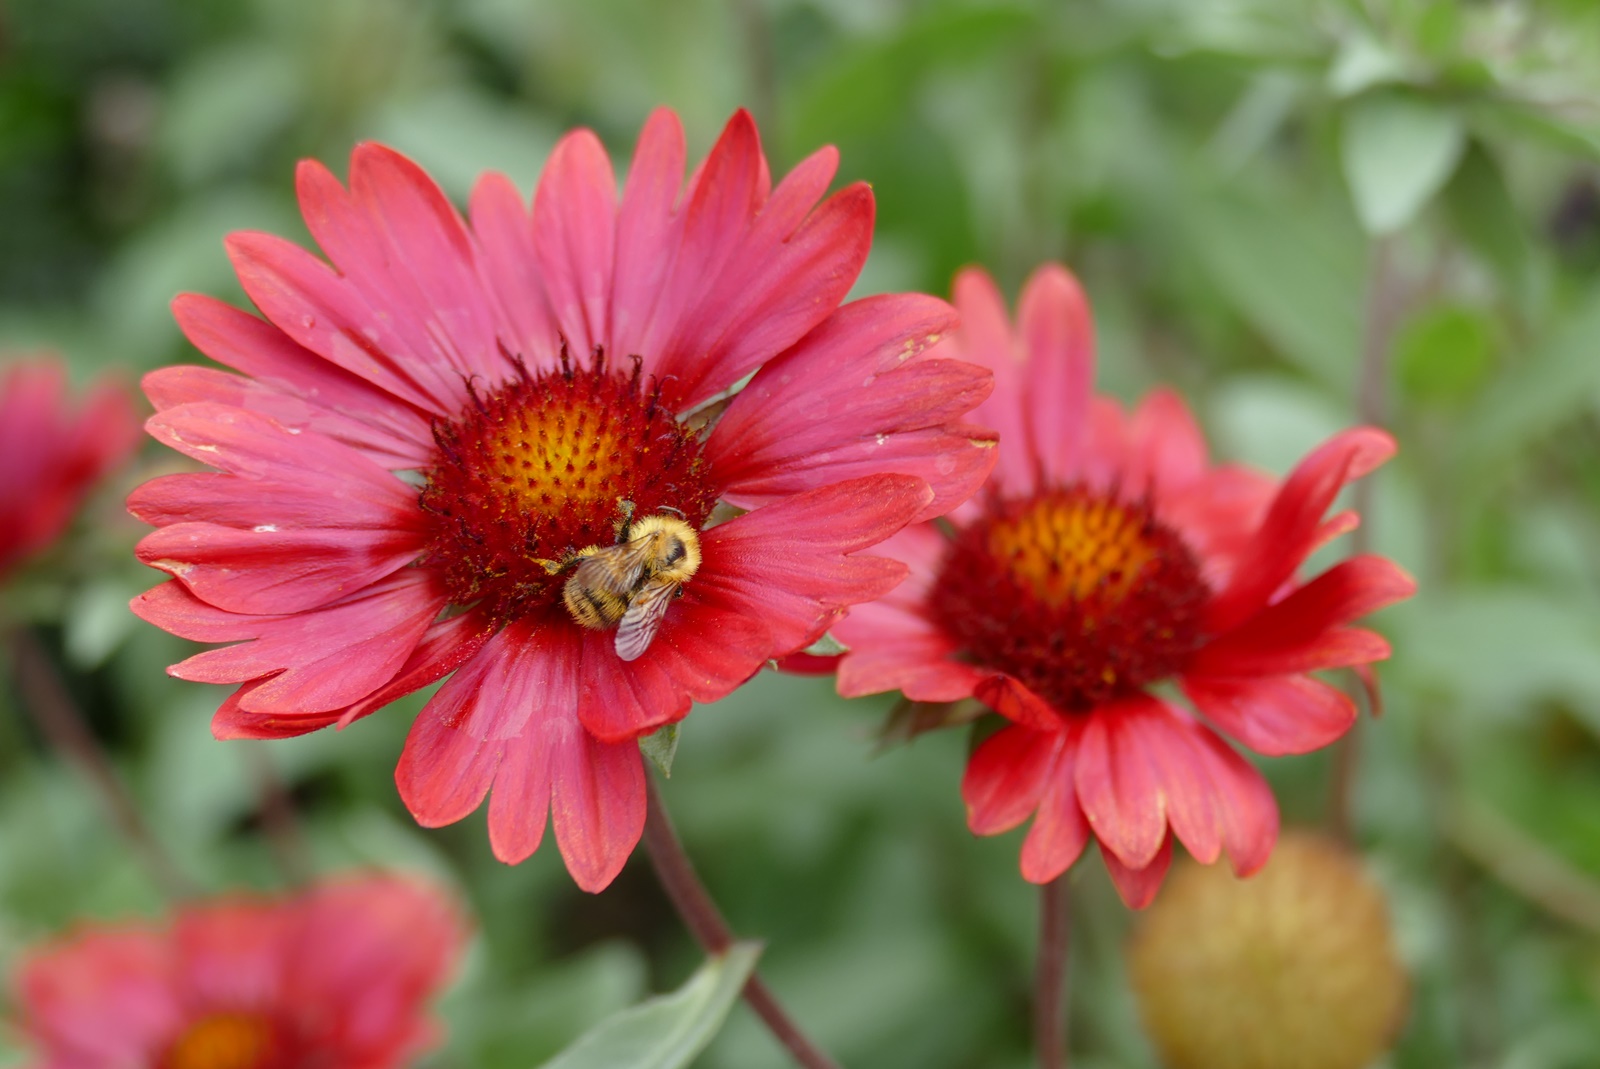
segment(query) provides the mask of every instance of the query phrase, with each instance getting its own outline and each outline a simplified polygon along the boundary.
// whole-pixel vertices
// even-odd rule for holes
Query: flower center
[[[559,605],[567,573],[554,569],[586,546],[613,544],[628,501],[638,518],[666,509],[677,510],[692,527],[701,527],[717,501],[699,436],[660,405],[659,388],[645,389],[637,359],[630,374],[609,371],[603,351],[597,351],[588,368],[574,366],[563,351],[561,368],[537,375],[525,370],[486,397],[476,390],[456,421],[435,423],[436,456],[418,500],[428,522],[429,547],[424,561],[439,568],[455,605],[479,603],[496,619],[507,620]]]
[[[990,501],[985,516],[960,532],[944,563],[932,599],[933,616],[975,662],[1008,673],[1062,711],[1080,711],[1178,672],[1202,640],[1201,614],[1209,595],[1195,557],[1176,532],[1157,521],[1146,503],[1130,504],[1080,486],[1045,491],[1030,499]]]
[[[168,1049],[160,1063],[160,1069],[266,1069],[274,1053],[275,1041],[273,1024],[264,1017],[245,1013],[220,1013],[204,1017],[187,1029]]]

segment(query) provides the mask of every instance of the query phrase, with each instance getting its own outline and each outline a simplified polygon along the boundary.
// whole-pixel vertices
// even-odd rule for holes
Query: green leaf
[[[825,632],[818,640],[802,650],[801,652],[808,655],[824,657],[841,655],[849,651],[849,648],[841,643],[829,633]]]
[[[1494,333],[1492,321],[1481,311],[1458,305],[1441,305],[1425,309],[1402,327],[1396,339],[1394,356],[1400,384],[1408,395],[1418,400],[1450,404],[1465,401],[1476,395],[1492,369]]]
[[[709,959],[678,991],[646,1001],[600,1023],[541,1069],[681,1069],[689,1064],[715,1036],[754,969],[761,947],[754,943],[737,943],[720,956]]]
[[[1545,336],[1530,358],[1506,369],[1461,420],[1462,434],[1455,451],[1456,469],[1469,479],[1479,480],[1482,471],[1588,407],[1600,382],[1600,294],[1597,289],[1575,313]]]
[[[1359,233],[1347,223],[1299,199],[1233,189],[1197,203],[1181,214],[1192,251],[1204,270],[1230,301],[1285,358],[1343,392],[1352,381],[1361,346],[1361,311],[1365,266]]]
[[[1407,72],[1404,59],[1387,45],[1364,31],[1358,30],[1344,39],[1329,69],[1327,81],[1329,91],[1336,97],[1349,97],[1381,84],[1404,80]]]
[[[1500,164],[1481,143],[1473,141],[1443,194],[1455,232],[1499,274],[1508,288],[1525,302],[1528,297],[1533,252],[1529,233],[1514,204]]]
[[[670,778],[672,765],[679,742],[680,732],[678,723],[672,723],[639,740],[640,749],[660,770],[665,777]]]
[[[1358,98],[1345,113],[1341,141],[1342,163],[1359,218],[1370,234],[1388,234],[1406,225],[1448,180],[1466,147],[1465,128],[1456,112],[1424,98],[1395,92],[1380,92]]]

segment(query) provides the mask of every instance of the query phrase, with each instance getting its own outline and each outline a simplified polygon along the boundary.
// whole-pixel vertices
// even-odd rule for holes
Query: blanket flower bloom
[[[183,906],[169,924],[84,925],[79,931],[27,953],[14,974],[15,1015],[41,1069],[332,1069],[388,1069],[404,1065],[438,1040],[438,1029],[425,1012],[426,1004],[451,975],[466,935],[452,903],[427,885],[395,877],[374,875],[328,881],[286,899],[232,897]]]
[[[949,304],[923,295],[887,295],[840,305],[867,257],[874,210],[870,188],[857,182],[822,200],[838,161],[830,147],[801,162],[774,190],[752,119],[741,110],[684,187],[684,131],[664,109],[646,123],[619,199],[607,153],[591,131],[573,131],[554,148],[529,210],[506,178],[489,173],[475,186],[466,223],[418,166],[377,144],[355,149],[347,189],[317,162],[302,163],[297,186],[305,221],[331,265],[277,236],[237,232],[227,242],[239,278],[265,321],[201,295],[179,296],[175,316],[199,351],[242,374],[186,366],[148,376],[154,437],[218,471],[157,478],[130,496],[130,511],[158,528],[139,545],[140,558],[175,578],[134,600],[137,614],[180,637],[233,644],[172,666],[181,679],[240,685],[213,721],[218,738],[289,736],[351,721],[451,674],[414,723],[395,777],[406,806],[427,827],[458,821],[489,797],[488,828],[495,855],[514,864],[539,847],[549,814],[568,871],[591,892],[612,881],[643,832],[646,792],[636,739],[733,690],[765,663],[814,642],[850,605],[885,594],[907,571],[899,562],[858,554],[913,522],[942,514],[974,492],[994,463],[993,434],[959,422],[992,388],[986,368],[923,354],[955,321]]]
[[[1297,575],[1310,553],[1358,522],[1351,512],[1324,516],[1343,486],[1375,469],[1395,452],[1391,437],[1371,427],[1347,430],[1315,449],[1282,483],[1236,465],[1213,466],[1192,415],[1177,394],[1157,389],[1128,414],[1116,401],[1093,393],[1093,331],[1088,305],[1076,280],[1059,265],[1045,265],[1026,284],[1014,332],[989,276],[970,268],[955,281],[962,326],[938,351],[982,362],[995,371],[995,391],[977,415],[1005,432],[995,473],[980,495],[953,514],[950,538],[928,523],[906,529],[882,548],[912,568],[912,579],[874,605],[858,607],[834,632],[849,650],[839,663],[839,690],[851,696],[898,689],[914,701],[944,702],[974,697],[1012,722],[973,751],[961,787],[973,833],[1000,834],[1035,816],[1021,852],[1021,874],[1031,882],[1049,883],[1074,863],[1093,836],[1125,902],[1137,909],[1151,901],[1170,863],[1173,835],[1203,864],[1226,852],[1238,874],[1249,874],[1266,862],[1279,826],[1275,799],[1260,773],[1218,735],[1218,730],[1263,755],[1299,754],[1326,746],[1344,734],[1358,715],[1351,699],[1309,672],[1367,665],[1390,654],[1385,640],[1351,621],[1413,593],[1414,582],[1381,556],[1358,555],[1303,583]],[[1171,680],[1205,719],[1148,688]]]
[[[68,401],[65,370],[58,360],[39,358],[11,363],[0,377],[0,455],[6,458],[0,469],[0,578],[12,571],[23,559],[45,548],[61,534],[91,488],[132,454],[138,442],[138,424],[129,395],[109,382],[95,387],[78,407]]]

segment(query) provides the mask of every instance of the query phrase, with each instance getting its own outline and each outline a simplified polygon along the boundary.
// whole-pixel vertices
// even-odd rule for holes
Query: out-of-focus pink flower
[[[860,182],[823,199],[838,164],[831,147],[804,160],[774,189],[753,121],[741,110],[685,185],[685,136],[675,115],[662,109],[645,125],[620,196],[606,152],[591,131],[574,131],[557,144],[529,208],[503,175],[485,175],[473,194],[467,224],[417,165],[376,144],[356,148],[347,189],[321,164],[302,164],[297,187],[307,226],[333,264],[270,234],[235,233],[228,245],[242,283],[265,321],[200,295],[179,297],[176,318],[199,350],[242,373],[172,367],[147,377],[154,437],[219,471],[158,478],[133,493],[130,510],[159,529],[140,543],[140,558],[175,577],[133,602],[142,617],[191,640],[239,643],[172,667],[182,679],[242,685],[215,716],[218,737],[285,737],[356,720],[399,697],[451,675],[416,720],[396,773],[401,797],[422,825],[447,825],[489,801],[488,828],[496,857],[517,863],[539,847],[549,814],[565,863],[580,887],[597,892],[614,878],[643,832],[646,790],[636,738],[730,692],[768,661],[811,644],[851,605],[883,594],[905,575],[904,565],[860,552],[966,499],[992,467],[994,435],[960,422],[992,387],[986,369],[924,354],[954,322],[949,305],[921,294],[876,296],[840,306],[868,254],[875,204]],[[654,605],[655,640],[625,645],[621,630],[586,627],[566,594],[580,551],[624,542],[631,517],[681,522],[698,533],[699,569]],[[649,574],[639,560],[617,571],[611,607],[643,600]]]
[[[55,359],[38,358],[8,364],[0,374],[0,579],[24,558],[48,546],[63,532],[92,485],[129,457],[138,443],[138,422],[130,397],[123,388],[107,383],[95,387],[81,405],[74,405],[68,396],[65,368]]]
[[[848,696],[898,689],[915,701],[946,702],[974,696],[1012,722],[972,753],[962,787],[972,831],[987,836],[1035,818],[1020,855],[1023,877],[1043,884],[1065,872],[1093,837],[1124,899],[1137,909],[1151,901],[1169,865],[1173,835],[1204,864],[1226,852],[1240,875],[1264,865],[1277,835],[1278,809],[1264,777],[1217,733],[1269,755],[1306,753],[1334,742],[1353,724],[1357,709],[1346,695],[1309,672],[1367,665],[1390,655],[1386,640],[1352,622],[1415,591],[1413,579],[1384,557],[1357,555],[1304,582],[1298,572],[1316,548],[1357,525],[1353,512],[1324,517],[1342,487],[1384,463],[1396,448],[1387,433],[1366,426],[1345,431],[1316,449],[1282,482],[1235,465],[1214,465],[1187,405],[1170,390],[1154,391],[1131,412],[1093,390],[1093,334],[1088,304],[1076,280],[1060,265],[1045,265],[1026,284],[1015,331],[990,277],[972,268],[955,281],[962,326],[938,351],[985,363],[996,373],[995,392],[976,415],[1002,430],[999,462],[983,493],[953,514],[952,538],[927,523],[907,529],[882,548],[910,565],[913,578],[878,603],[858,607],[834,632],[849,649],[839,665],[839,689]],[[1148,689],[1166,680],[1178,685],[1200,715]]]
[[[35,1047],[37,1069],[390,1069],[435,1044],[439,1030],[427,1014],[427,1002],[450,977],[466,931],[450,900],[426,884],[391,876],[368,876],[328,881],[287,899],[228,898],[182,907],[166,925],[89,926],[29,953],[16,973],[14,987],[20,1026]]]

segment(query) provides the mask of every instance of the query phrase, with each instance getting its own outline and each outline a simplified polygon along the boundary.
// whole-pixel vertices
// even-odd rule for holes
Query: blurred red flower
[[[1342,487],[1388,460],[1395,448],[1388,434],[1368,427],[1345,431],[1316,449],[1282,483],[1237,465],[1213,466],[1191,413],[1175,392],[1155,390],[1131,413],[1093,390],[1093,334],[1089,308],[1077,281],[1059,265],[1045,265],[1026,284],[1013,332],[1001,297],[986,273],[968,269],[955,281],[962,326],[936,353],[981,361],[996,372],[995,392],[976,414],[1004,432],[998,465],[983,493],[954,513],[951,538],[927,523],[907,529],[882,548],[912,566],[912,579],[876,604],[858,607],[834,632],[849,649],[839,665],[839,689],[848,696],[898,689],[914,700],[946,702],[973,696],[1012,722],[972,753],[962,785],[972,831],[988,836],[1035,818],[1020,855],[1023,877],[1044,884],[1068,869],[1093,836],[1126,903],[1148,905],[1170,864],[1172,835],[1204,864],[1227,852],[1237,873],[1248,874],[1266,862],[1279,826],[1275,801],[1262,775],[1212,728],[1265,755],[1298,754],[1324,747],[1345,733],[1357,715],[1351,698],[1308,672],[1367,664],[1389,656],[1386,640],[1351,621],[1414,593],[1413,579],[1381,556],[1358,555],[1303,583],[1296,575],[1313,550],[1357,525],[1353,512],[1324,516]],[[1173,680],[1208,723],[1148,688]]]
[[[425,1013],[425,1004],[450,977],[466,935],[452,904],[438,891],[411,880],[377,875],[329,881],[287,899],[234,897],[181,907],[169,924],[90,925],[26,955],[15,976],[15,1000],[21,1028],[36,1049],[39,1069],[381,1069],[401,1065],[436,1042],[439,1030]]]
[[[487,174],[473,192],[468,226],[419,167],[380,145],[356,148],[347,190],[319,163],[302,163],[297,184],[305,220],[333,267],[280,237],[238,232],[227,243],[241,281],[267,321],[199,295],[179,297],[175,315],[199,350],[244,374],[186,366],[149,375],[153,436],[219,471],[155,479],[131,495],[130,510],[159,529],[140,543],[140,559],[176,577],[133,602],[139,615],[184,638],[240,644],[201,654],[171,668],[182,679],[243,685],[217,712],[219,738],[288,736],[351,721],[454,672],[416,720],[397,770],[398,789],[417,821],[433,827],[464,818],[491,793],[488,824],[495,856],[516,863],[538,848],[549,811],[568,871],[591,892],[612,881],[642,833],[646,794],[636,738],[730,692],[769,660],[813,643],[849,605],[882,595],[906,574],[900,563],[858,554],[914,521],[940,515],[975,490],[994,463],[993,434],[958,422],[992,387],[986,369],[922,354],[954,321],[948,304],[919,294],[872,297],[839,307],[868,254],[874,210],[870,188],[858,182],[821,201],[838,165],[831,147],[803,160],[775,190],[750,116],[739,111],[684,187],[685,139],[676,115],[662,109],[646,123],[619,201],[608,156],[592,132],[572,132],[556,146],[529,210],[503,175]],[[573,569],[577,551],[626,542],[628,510],[688,530],[700,549],[662,542],[685,582],[660,586],[651,565],[617,563],[609,594]],[[643,596],[649,579],[660,632],[641,646],[626,618],[620,631],[586,628]]]
[[[63,531],[93,485],[130,456],[138,443],[138,421],[127,391],[108,383],[96,386],[78,407],[69,402],[65,369],[57,359],[37,358],[9,364],[0,380],[0,504],[0,578],[10,572],[24,558],[50,545]]]

